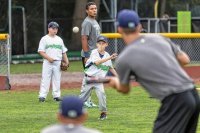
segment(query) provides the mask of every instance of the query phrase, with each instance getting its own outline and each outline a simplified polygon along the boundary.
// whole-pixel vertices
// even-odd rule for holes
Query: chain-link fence
[[[0,34],[0,89],[10,89],[9,79],[10,75],[10,48],[8,36],[7,34]]]
[[[171,39],[174,43],[178,45],[179,47],[189,55],[191,62],[191,64],[199,64],[200,62],[200,38],[176,38],[178,39],[172,38],[174,39]]]
[[[7,45],[7,40],[0,40],[0,76],[7,76],[8,68],[8,64],[7,66],[8,62],[7,53],[7,47],[6,49]]]
[[[181,33],[183,34],[177,33],[169,33],[167,34],[161,34],[164,36],[171,38],[171,39],[175,44],[179,45],[180,48],[188,54],[191,60],[191,64],[200,64],[200,34],[187,34]],[[109,39],[109,45],[106,50],[110,53],[108,54],[116,53],[120,54],[120,52],[124,49],[125,45],[124,41],[121,38],[119,34],[115,33],[111,34],[101,34],[108,37]]]

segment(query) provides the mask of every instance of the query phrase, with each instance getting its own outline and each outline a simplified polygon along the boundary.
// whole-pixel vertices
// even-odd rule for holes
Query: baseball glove
[[[67,70],[69,66],[70,65],[65,62],[65,61],[61,61],[60,69],[63,71],[67,71]]]

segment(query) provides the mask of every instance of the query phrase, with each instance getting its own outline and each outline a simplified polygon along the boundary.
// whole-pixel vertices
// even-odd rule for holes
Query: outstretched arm
[[[117,91],[122,93],[125,94],[129,93],[130,89],[130,85],[128,84],[129,85],[125,85],[121,84],[118,77],[111,77],[109,78],[110,80],[109,85],[117,90]]]
[[[131,89],[130,82],[130,77],[131,69],[128,67],[129,61],[125,59],[125,58],[121,56],[120,58],[119,56],[115,63],[116,71],[118,76],[116,77],[108,77],[110,81],[109,84],[112,87],[117,90],[117,91],[122,93],[125,94],[129,93],[130,89]]]
[[[114,59],[117,57],[117,54],[115,53],[110,56],[110,57],[98,60],[93,63],[96,65],[98,65],[103,63],[109,60]]]

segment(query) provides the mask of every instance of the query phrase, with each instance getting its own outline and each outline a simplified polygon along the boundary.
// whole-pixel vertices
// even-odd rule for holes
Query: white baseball
[[[78,33],[79,32],[79,28],[75,26],[74,28],[73,26],[73,31],[74,33]]]

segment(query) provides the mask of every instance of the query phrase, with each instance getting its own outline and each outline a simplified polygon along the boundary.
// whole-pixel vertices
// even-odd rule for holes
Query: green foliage
[[[11,74],[24,74],[37,73],[41,73],[42,71],[42,63],[37,63],[33,64],[11,64]],[[70,64],[70,68],[69,66],[68,72],[80,72],[84,71],[82,69],[82,62],[80,61],[71,61]]]

